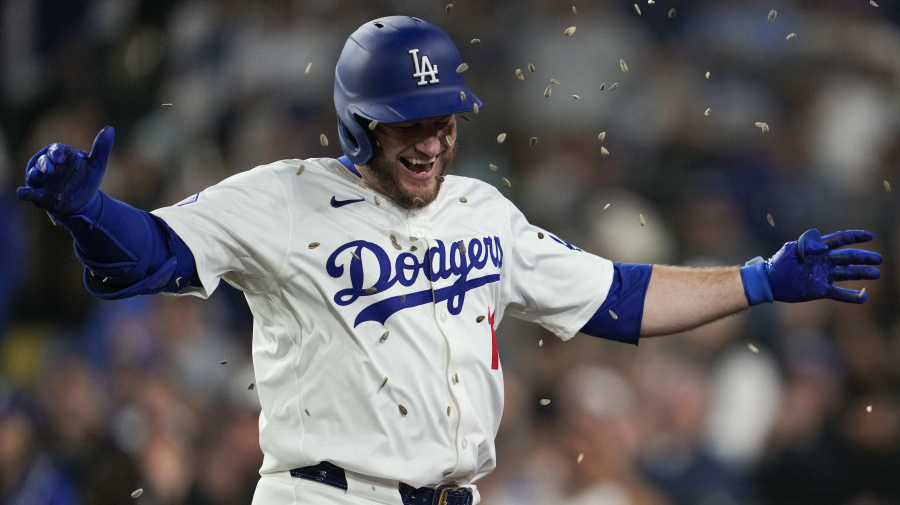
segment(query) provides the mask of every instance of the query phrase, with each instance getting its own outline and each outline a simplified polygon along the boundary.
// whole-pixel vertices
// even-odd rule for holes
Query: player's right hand
[[[18,187],[17,194],[20,199],[29,201],[56,216],[63,217],[71,215],[87,204],[98,191],[115,137],[115,130],[108,126],[102,129],[95,138],[90,154],[64,144],[54,143],[38,151],[29,161],[26,166],[25,187]]]

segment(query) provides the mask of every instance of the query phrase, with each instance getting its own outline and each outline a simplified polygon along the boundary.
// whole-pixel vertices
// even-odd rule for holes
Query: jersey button
[[[423,230],[419,229],[415,231],[415,233],[419,238],[425,237],[425,233]]]
[[[468,444],[468,443],[467,439],[463,439],[461,443],[462,448],[465,449],[467,448]]]
[[[447,314],[444,312],[443,311],[440,315],[440,318],[442,322],[446,322],[447,318]]]

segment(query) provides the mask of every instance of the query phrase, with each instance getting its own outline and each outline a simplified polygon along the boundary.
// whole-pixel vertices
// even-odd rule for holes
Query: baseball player
[[[867,231],[843,231],[823,236],[811,229],[769,258],[743,266],[703,269],[615,263],[585,252],[530,222],[490,184],[446,174],[455,152],[457,112],[476,111],[484,105],[464,83],[459,51],[445,32],[422,19],[397,16],[364,23],[348,40],[336,66],[334,96],[343,157],[281,160],[233,176],[174,205],[145,213],[98,191],[115,137],[112,127],[101,129],[89,153],[53,143],[30,158],[19,197],[32,202],[72,234],[87,289],[103,300],[153,293],[208,297],[222,280],[243,291],[254,317],[252,354],[260,403],[260,444],[265,457],[253,504],[478,504],[476,481],[495,468],[495,439],[503,406],[503,378],[494,331],[506,314],[537,323],[566,341],[579,332],[633,344],[641,337],[679,332],[768,301],[796,302],[824,298],[863,304],[867,294],[834,286],[833,281],[879,278],[879,253],[839,247],[872,239]]]

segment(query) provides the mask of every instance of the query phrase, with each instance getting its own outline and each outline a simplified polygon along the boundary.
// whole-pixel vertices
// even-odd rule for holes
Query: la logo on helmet
[[[432,65],[427,55],[423,55],[421,59],[421,65],[417,56],[420,49],[412,49],[407,52],[412,55],[415,67],[415,73],[411,76],[414,78],[419,78],[418,86],[438,83],[440,79],[437,79],[438,68],[437,65]],[[425,80],[426,76],[430,77],[429,81]]]

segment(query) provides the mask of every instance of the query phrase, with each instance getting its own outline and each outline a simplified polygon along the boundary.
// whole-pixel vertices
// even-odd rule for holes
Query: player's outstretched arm
[[[119,298],[162,291],[178,291],[189,283],[179,283],[177,279],[189,279],[197,286],[195,263],[189,249],[161,219],[110,197],[99,190],[113,144],[115,133],[113,128],[107,126],[99,132],[89,154],[64,144],[54,143],[42,149],[31,158],[26,166],[25,186],[17,189],[18,196],[47,211],[55,223],[69,231],[74,238],[76,255],[85,266],[85,284],[92,293],[103,298]]]
[[[856,249],[838,249],[846,245],[870,241],[874,237],[870,232],[859,230],[842,231],[823,236],[814,228],[803,234],[797,241],[787,242],[770,260],[754,259],[744,267],[692,268],[654,265],[645,297],[640,336],[666,335],[696,327],[760,303],[777,301],[792,303],[828,298],[847,303],[864,303],[869,296],[865,292],[834,286],[835,282],[850,280],[879,279],[880,271],[871,265],[879,265],[882,261],[881,255],[871,251]]]

